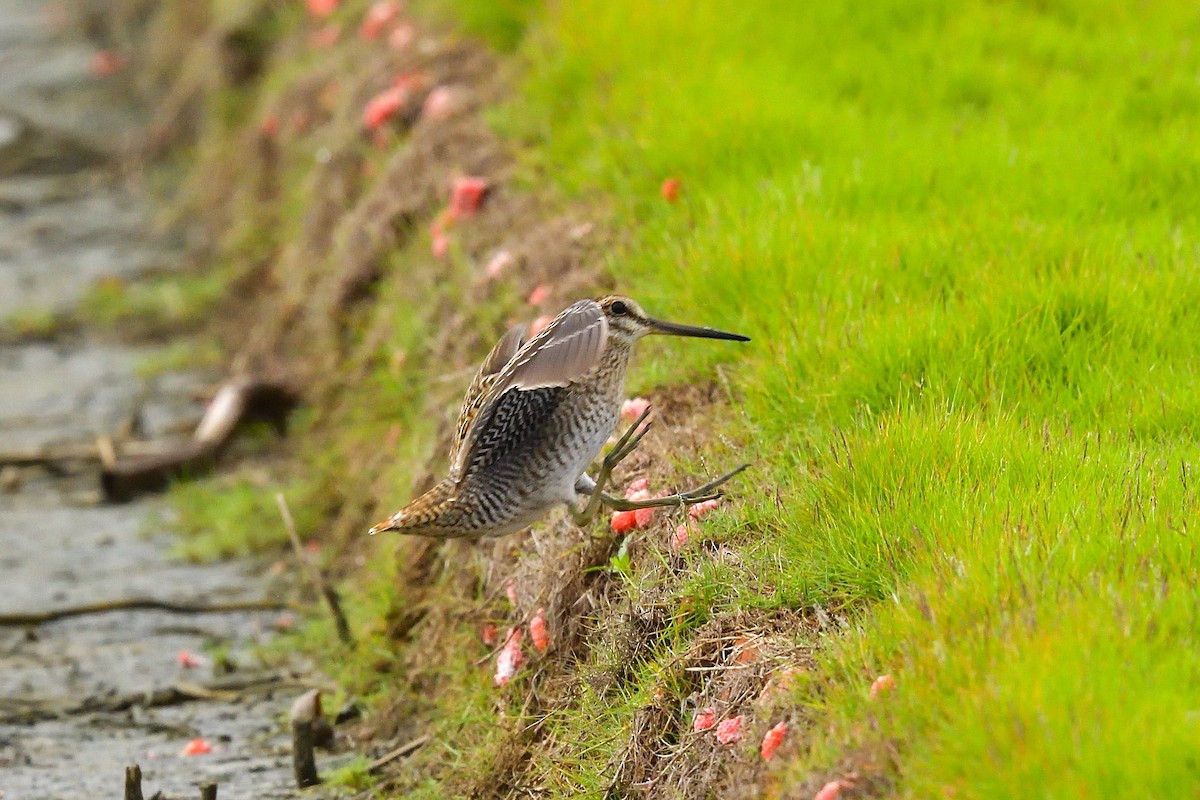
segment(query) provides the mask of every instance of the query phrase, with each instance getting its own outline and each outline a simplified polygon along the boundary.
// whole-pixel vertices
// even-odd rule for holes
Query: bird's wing
[[[475,419],[491,388],[497,381],[499,374],[526,341],[527,324],[518,324],[509,328],[489,353],[477,371],[469,387],[457,420],[455,434],[450,457],[451,464],[456,464],[470,428],[471,422]]]
[[[452,480],[461,481],[471,465],[481,467],[494,462],[518,446],[556,407],[567,385],[592,370],[599,362],[607,343],[608,327],[602,309],[594,300],[579,301],[564,311],[509,359],[479,400],[479,409],[467,423],[459,444],[452,456],[450,474]]]

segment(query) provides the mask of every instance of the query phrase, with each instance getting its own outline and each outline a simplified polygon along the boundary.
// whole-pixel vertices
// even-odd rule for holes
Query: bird
[[[603,505],[615,510],[687,505],[718,497],[718,488],[748,466],[744,465],[691,491],[649,500],[630,500],[603,492],[613,468],[636,448],[649,429],[648,407],[604,457],[594,480],[587,472],[617,428],[627,370],[634,343],[650,334],[747,342],[749,337],[716,329],[669,322],[651,317],[630,297],[613,295],[575,302],[529,339],[525,325],[512,326],[487,355],[471,382],[457,420],[446,477],[384,521],[369,529],[371,536],[384,531],[441,538],[504,536],[521,530],[560,506],[566,506],[577,524],[584,527]]]

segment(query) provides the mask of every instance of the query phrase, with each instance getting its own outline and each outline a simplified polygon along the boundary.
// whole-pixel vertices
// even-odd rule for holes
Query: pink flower
[[[698,519],[717,507],[721,503],[719,499],[716,498],[707,500],[689,506],[687,515],[693,519]]]
[[[449,87],[443,86],[437,86],[430,92],[423,103],[422,116],[435,120],[443,120],[451,116],[456,109],[458,97],[458,93]]]
[[[364,128],[369,131],[376,131],[401,110],[407,104],[408,94],[404,89],[393,87],[380,93],[371,99],[364,108],[362,120]]]
[[[206,740],[202,738],[195,738],[187,743],[180,752],[180,756],[191,756],[207,754],[213,752],[213,746]]]
[[[496,279],[516,261],[514,257],[508,250],[500,250],[491,257],[484,268],[485,275],[490,279]]]
[[[385,28],[398,18],[401,12],[401,5],[395,0],[377,0],[369,9],[360,27],[359,33],[363,39],[372,40],[377,39],[383,32]]]
[[[523,654],[521,648],[521,643],[523,636],[523,629],[519,628],[510,629],[504,647],[497,658],[494,682],[496,686],[504,686],[510,681],[523,662]]]
[[[649,486],[648,479],[644,477],[642,478],[636,479],[627,486],[626,493],[626,497],[629,498],[635,493],[640,492],[648,492]]]
[[[610,526],[615,533],[626,533],[636,527],[636,511],[616,511],[611,515]]]
[[[870,699],[875,699],[892,691],[895,685],[895,680],[891,674],[884,674],[875,679],[870,688],[869,695]]]
[[[201,657],[187,650],[181,650],[177,655],[177,661],[180,667],[184,669],[192,669],[200,667],[205,663]]]
[[[738,742],[742,740],[743,736],[741,729],[743,721],[741,715],[722,720],[717,726],[716,735],[717,741],[721,744],[730,744]]]
[[[414,41],[416,34],[415,27],[411,24],[406,22],[398,25],[392,30],[388,37],[388,46],[394,50],[402,50],[406,48]]]
[[[786,722],[780,722],[771,728],[764,736],[761,744],[760,753],[763,760],[768,761],[772,759],[776,751],[782,743],[788,732],[789,728]]]
[[[530,325],[529,332],[530,339],[535,336],[548,326],[553,321],[553,317],[546,315],[537,317]]]
[[[716,724],[716,715],[713,707],[707,707],[697,711],[693,721],[693,731],[699,733],[713,728]]]
[[[480,205],[489,187],[487,181],[483,178],[471,176],[467,176],[456,179],[452,188],[450,203],[450,212],[455,218],[464,219],[472,217]]]
[[[767,682],[757,699],[760,704],[771,701],[781,694],[791,691],[795,687],[797,676],[804,671],[796,667],[786,667],[780,671]]]
[[[529,625],[531,641],[534,646],[538,651],[543,653],[548,649],[550,641],[543,609],[539,608]]]
[[[94,53],[89,63],[88,71],[93,77],[104,78],[114,75],[124,70],[127,65],[127,61],[121,53],[111,50],[102,50]]]
[[[505,589],[506,595],[512,605],[516,605],[518,601],[515,583],[514,581],[510,581],[506,584]]]
[[[487,623],[481,627],[480,636],[482,641],[486,646],[491,647],[495,646],[497,639],[497,629],[495,623]]]
[[[309,38],[310,45],[317,49],[327,49],[333,46],[338,42],[341,32],[341,27],[335,23],[328,23],[312,33]]]
[[[663,181],[660,189],[662,197],[669,202],[673,203],[677,201],[681,187],[681,182],[678,178],[670,177]]]
[[[549,287],[544,284],[539,284],[531,291],[527,298],[528,305],[539,305],[545,302],[549,295]]]
[[[836,800],[840,795],[841,790],[846,786],[842,780],[835,780],[827,783],[814,796],[814,800]]]
[[[271,139],[277,136],[280,124],[278,115],[274,114],[269,114],[260,122],[260,134],[265,138]]]
[[[680,523],[676,529],[670,540],[670,545],[673,551],[680,551],[687,543],[689,536],[689,531],[686,525]]]
[[[450,247],[450,241],[448,235],[443,232],[440,232],[433,235],[431,246],[431,252],[435,257],[440,259],[444,258],[448,255]]]
[[[651,405],[649,400],[641,397],[636,397],[625,400],[622,404],[620,411],[621,419],[630,424],[643,414]]]
[[[307,11],[312,17],[321,18],[329,16],[335,12],[340,4],[340,0],[306,0]]]

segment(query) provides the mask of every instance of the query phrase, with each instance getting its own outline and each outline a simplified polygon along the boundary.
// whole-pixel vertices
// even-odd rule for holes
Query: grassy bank
[[[806,796],[832,778],[867,796],[1050,797],[1187,794],[1197,782],[1197,625],[1193,417],[1200,406],[1198,249],[1200,19],[1187,4],[1047,3],[720,4],[716,3],[495,4],[463,1],[434,9],[509,51],[516,78],[480,92],[480,106],[510,155],[483,158],[464,148],[426,182],[395,237],[371,239],[377,272],[367,305],[329,315],[310,289],[359,254],[355,230],[376,236],[371,214],[427,133],[419,126],[389,149],[362,140],[357,111],[397,65],[351,42],[314,54],[300,12],[286,19],[273,62],[228,124],[202,133],[197,157],[206,176],[257,136],[261,120],[320,92],[334,75],[342,87],[310,132],[281,135],[265,200],[259,171],[221,183],[236,223],[223,221],[224,250],[264,263],[281,305],[307,309],[306,323],[279,335],[283,352],[304,352],[330,371],[315,378],[315,410],[299,431],[298,467],[281,478],[344,583],[361,643],[347,658],[319,619],[305,637],[347,689],[373,696],[372,725],[390,735],[433,731],[434,742],[377,791],[418,796],[620,796],[651,780],[651,796]],[[755,339],[747,349],[645,344],[632,382],[660,402],[668,435],[638,467],[675,484],[734,459],[754,461],[755,470],[682,555],[670,552],[666,518],[619,550],[553,522],[497,546],[362,540],[363,523],[400,503],[440,468],[448,418],[474,364],[510,317],[536,313],[519,301],[540,280],[550,280],[556,304],[615,285],[660,315],[742,331]],[[432,260],[423,224],[437,213],[452,172],[490,170],[501,190],[445,263]],[[478,272],[497,247],[568,229],[582,216],[611,232],[560,268],[541,268],[537,251],[507,284],[480,289]],[[502,690],[492,687],[478,626],[523,624],[538,606],[550,606],[556,645]],[[202,483],[192,520],[232,515],[265,524],[270,491],[214,494]],[[696,710],[746,717],[747,740],[724,748],[691,728]],[[779,756],[763,767],[756,742],[777,721],[792,726]],[[787,667],[802,673],[780,700],[753,699]],[[886,672],[896,689],[872,701],[866,688]],[[714,388],[684,402],[673,385],[688,381]],[[346,3],[339,13],[350,29],[367,4]],[[320,191],[354,173],[363,183],[340,193]],[[681,181],[677,203],[659,192],[665,178]],[[313,220],[330,220],[327,239],[308,229]],[[758,658],[741,658],[746,641],[761,641]]]

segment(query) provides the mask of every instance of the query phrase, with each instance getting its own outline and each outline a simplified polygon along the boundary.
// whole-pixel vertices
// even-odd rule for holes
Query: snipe
[[[631,501],[602,491],[613,468],[636,447],[649,428],[645,411],[604,458],[595,481],[585,473],[615,429],[624,393],[624,381],[633,344],[650,333],[749,342],[748,337],[709,328],[667,322],[648,317],[636,302],[626,297],[612,296],[597,300],[583,300],[569,307],[534,337],[526,341],[524,325],[512,327],[490,352],[472,381],[457,422],[448,477],[371,530],[372,534],[387,530],[438,537],[497,536],[523,529],[561,503],[567,505],[578,524],[589,522],[602,504],[617,510],[691,504],[717,496],[717,488],[742,470],[744,466],[689,492],[643,501]]]

